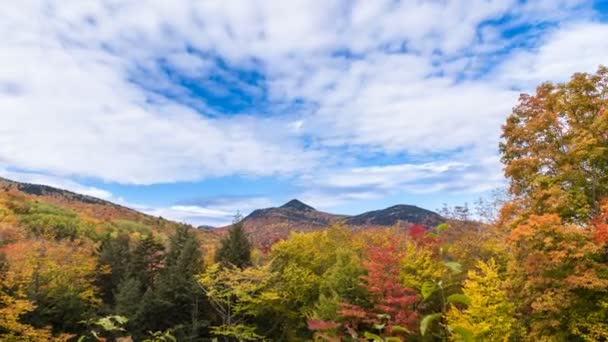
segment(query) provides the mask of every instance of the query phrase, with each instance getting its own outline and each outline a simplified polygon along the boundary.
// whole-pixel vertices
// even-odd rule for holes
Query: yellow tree
[[[80,321],[86,318],[86,312],[100,303],[93,284],[97,261],[91,254],[92,244],[79,241],[61,241],[38,239],[35,240],[23,240],[4,247],[3,251],[6,255],[8,262],[8,268],[5,275],[10,289],[16,293],[21,294],[35,306],[28,308],[28,320],[38,326],[51,325],[55,331],[77,331],[80,325]]]
[[[515,330],[516,321],[515,316],[515,305],[510,302],[504,287],[504,282],[499,276],[497,266],[493,258],[487,262],[479,261],[477,265],[477,270],[468,271],[468,276],[464,283],[463,293],[469,299],[465,309],[460,309],[453,305],[447,315],[448,325],[454,333],[453,338],[457,340],[468,333],[473,339],[481,341],[508,341],[510,336]]]
[[[238,339],[239,341],[260,340],[264,338],[253,323],[254,318],[259,316],[270,317],[279,300],[279,294],[271,288],[272,273],[270,273],[267,266],[241,269],[234,266],[221,267],[217,263],[210,266],[197,280],[207,296],[211,305],[222,320],[219,325],[212,326],[211,330],[215,335]]]

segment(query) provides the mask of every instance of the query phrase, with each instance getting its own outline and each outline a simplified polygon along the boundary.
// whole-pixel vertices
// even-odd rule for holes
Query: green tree
[[[201,329],[208,325],[204,309],[204,295],[196,281],[195,276],[202,272],[203,267],[201,251],[198,242],[191,229],[186,227],[179,227],[170,240],[169,251],[164,261],[164,265],[154,282],[153,287],[149,287],[144,294],[139,308],[133,320],[133,326],[137,327],[140,333],[148,331],[155,331],[172,329],[178,340],[195,340],[201,335]]]
[[[131,259],[130,242],[129,235],[122,234],[115,237],[108,235],[102,241],[97,251],[98,256],[97,285],[99,286],[103,302],[110,306],[114,305],[115,299],[115,295],[121,282],[128,276],[129,266]]]
[[[251,266],[251,252],[252,246],[244,230],[242,218],[238,215],[237,215],[232,226],[229,231],[227,236],[221,240],[220,245],[215,255],[215,261],[225,265],[232,265],[241,268]]]
[[[144,237],[136,246],[131,257],[131,261],[128,267],[128,277],[138,279],[140,284],[142,285],[142,293],[149,287],[151,287],[159,271],[163,267],[164,253],[164,246],[154,237],[156,236],[150,234]]]

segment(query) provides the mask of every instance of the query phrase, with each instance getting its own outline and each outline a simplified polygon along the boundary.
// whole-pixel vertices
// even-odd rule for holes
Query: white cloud
[[[600,64],[607,65],[608,47],[608,24],[594,23],[577,23],[561,27],[545,37],[540,45],[531,50],[520,50],[513,54],[496,73],[498,78],[508,85],[530,88],[542,82],[549,81],[566,81],[574,72],[595,72]]]
[[[133,208],[153,216],[158,216],[179,222],[187,223],[195,225],[206,225],[221,226],[229,224],[234,216],[231,212],[212,209],[196,206],[175,206],[152,208],[143,207],[137,208]]]
[[[184,204],[173,205],[165,207],[148,207],[144,205],[131,204],[127,206],[154,216],[160,216],[176,221],[189,223],[195,225],[201,225],[224,226],[230,224],[238,213],[245,216],[255,209],[270,207],[275,204],[268,198],[256,196],[248,197],[238,197],[212,198],[184,201]]]
[[[596,23],[589,2],[581,0],[539,1],[494,0],[406,1],[174,1],[152,0],[143,3],[114,1],[63,2],[28,0],[5,5],[0,15],[0,34],[6,38],[0,50],[0,162],[15,168],[64,177],[82,176],[122,183],[143,184],[184,181],[226,175],[284,175],[327,179],[310,192],[323,192],[325,187],[351,185],[374,188],[344,195],[350,200],[372,197],[394,188],[410,192],[464,188],[477,191],[497,182],[500,170],[496,157],[500,126],[518,97],[513,88],[530,91],[538,81],[561,79],[578,70],[593,71],[608,53],[606,24]],[[159,59],[177,73],[199,81],[213,94],[227,94],[226,88],[207,79],[210,74],[218,74],[244,93],[270,102],[264,113],[255,113],[258,108],[219,109],[194,95],[158,65]],[[388,155],[425,156],[435,162],[392,166],[390,160],[373,167],[357,167],[361,150]],[[218,70],[214,58],[221,58],[229,67],[254,70],[264,75],[259,84],[249,84],[227,70]],[[197,208],[174,207],[175,216],[202,215]],[[522,26],[531,28],[514,37],[503,32]],[[293,102],[303,103],[302,108],[287,110]],[[481,184],[475,184],[475,177],[486,177]],[[422,185],[413,184],[416,179],[426,180]]]
[[[44,171],[55,174],[87,176],[112,181],[137,184],[186,180],[241,172],[262,175],[299,170],[306,167],[310,160],[307,154],[299,149],[295,142],[271,136],[259,136],[256,122],[242,117],[229,120],[206,119],[187,107],[146,94],[128,81],[124,72],[126,61],[105,52],[87,49],[62,47],[60,41],[48,39],[43,45],[20,42],[5,46],[0,56],[0,79],[16,84],[19,93],[0,93],[0,111],[3,115],[0,130],[0,156],[6,164],[26,169]],[[282,122],[272,122],[279,132]]]

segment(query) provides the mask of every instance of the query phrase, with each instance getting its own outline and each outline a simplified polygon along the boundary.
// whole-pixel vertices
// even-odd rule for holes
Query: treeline
[[[116,221],[100,224],[66,209],[25,199],[9,193],[0,198],[0,335],[2,340],[145,341],[448,341],[602,341],[608,339],[608,201],[608,74],[608,69],[600,68],[596,74],[575,74],[568,83],[540,85],[534,95],[523,95],[504,125],[500,151],[510,185],[507,197],[480,203],[477,216],[464,207],[444,212],[449,221],[435,228],[413,227],[356,231],[337,226],[313,233],[295,233],[263,252],[252,247],[238,220],[216,248],[210,249],[195,230],[181,225],[160,231],[139,222]]]

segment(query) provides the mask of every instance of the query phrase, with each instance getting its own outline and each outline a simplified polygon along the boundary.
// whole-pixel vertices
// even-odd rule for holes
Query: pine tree
[[[164,266],[155,280],[153,288],[148,288],[141,301],[140,307],[133,322],[141,332],[150,331],[161,331],[169,329],[173,329],[178,340],[193,340],[200,336],[200,330],[207,325],[202,309],[204,300],[203,292],[195,280],[195,276],[203,271],[202,254],[197,240],[192,231],[186,227],[179,227],[171,238],[168,254],[166,256]]]
[[[115,307],[115,312],[130,319],[134,317],[137,312],[143,294],[141,291],[142,286],[140,282],[137,278],[131,277],[123,280],[119,285],[116,292],[115,297],[116,306]]]
[[[98,267],[96,284],[99,286],[103,302],[112,306],[115,301],[115,294],[120,284],[128,274],[131,256],[129,236],[124,233],[116,237],[107,236],[102,242],[98,249]]]
[[[145,292],[146,288],[151,287],[158,272],[163,267],[164,247],[161,243],[159,243],[153,235],[148,235],[139,242],[134,251],[128,269],[128,277],[138,279],[142,287],[142,292]]]
[[[216,262],[226,265],[233,265],[239,268],[251,266],[251,244],[244,230],[242,218],[238,214],[227,236],[221,241],[220,246],[216,252],[215,257]]]

